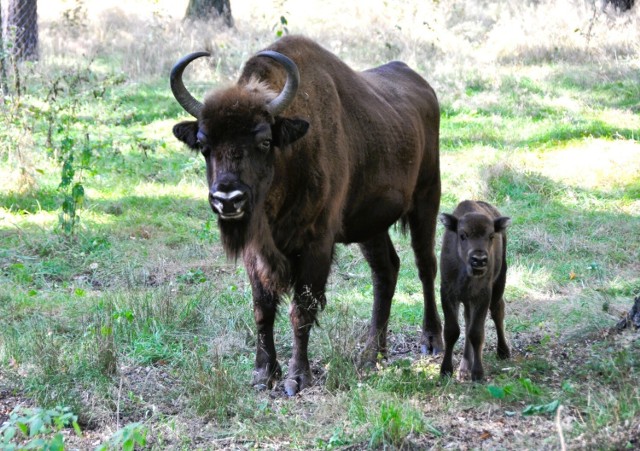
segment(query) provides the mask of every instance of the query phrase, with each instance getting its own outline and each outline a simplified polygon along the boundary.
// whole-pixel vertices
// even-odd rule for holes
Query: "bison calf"
[[[503,295],[506,278],[506,228],[511,222],[510,218],[501,216],[496,208],[485,202],[467,200],[460,203],[452,214],[441,213],[440,218],[446,229],[443,239],[441,258],[441,299],[445,322],[444,333],[445,351],[440,374],[449,376],[453,373],[452,356],[453,348],[460,335],[460,328],[458,322],[458,312],[460,303],[464,304],[464,312],[466,332],[463,358],[459,368],[459,378],[466,379],[471,372],[471,379],[475,381],[483,379],[482,352],[484,341],[484,325],[488,309],[495,324],[498,338],[497,351],[498,358],[506,359],[511,355],[504,333],[504,304]]]

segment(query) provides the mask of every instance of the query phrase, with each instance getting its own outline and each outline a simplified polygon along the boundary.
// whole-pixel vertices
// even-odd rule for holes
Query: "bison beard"
[[[273,241],[270,229],[264,214],[257,214],[248,210],[242,219],[230,221],[221,219],[218,220],[223,247],[228,258],[235,260],[242,254],[243,260],[249,274],[257,277],[266,289],[275,293],[282,294],[290,288],[289,264],[286,258],[277,248]]]

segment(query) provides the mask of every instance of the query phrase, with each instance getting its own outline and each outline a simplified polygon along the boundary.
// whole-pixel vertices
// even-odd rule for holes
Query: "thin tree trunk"
[[[4,39],[4,25],[2,11],[2,3],[0,0],[0,90],[4,95],[8,95],[8,88],[6,67],[5,63],[6,57]]]
[[[13,48],[12,55],[17,61],[38,60],[38,34],[37,11],[37,0],[10,0],[9,2],[7,22],[9,35],[13,37]]]
[[[218,17],[222,18],[228,27],[233,27],[234,23],[231,11],[230,0],[190,0],[185,15],[185,19],[206,19],[212,17]]]

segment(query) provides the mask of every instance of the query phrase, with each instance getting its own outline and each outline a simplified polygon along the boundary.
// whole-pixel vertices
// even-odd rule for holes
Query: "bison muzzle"
[[[193,97],[182,82],[183,71],[194,60],[208,54],[203,52],[190,54],[178,61],[171,72],[171,88],[178,103],[197,120],[180,122],[173,128],[174,136],[202,154],[206,164],[210,206],[217,216],[223,247],[230,258],[242,257],[252,288],[254,316],[257,328],[254,385],[272,387],[281,376],[273,335],[274,318],[282,296],[293,291],[290,313],[294,342],[284,389],[291,396],[313,382],[307,353],[310,330],[326,301],[325,290],[336,243],[358,243],[371,268],[374,285],[374,301],[371,327],[361,358],[363,363],[374,363],[386,350],[387,326],[400,263],[388,232],[397,220],[409,228],[424,295],[423,351],[437,352],[442,349],[441,328],[434,297],[436,262],[434,251],[435,228],[440,199],[439,141],[439,107],[434,91],[425,80],[400,61],[356,73],[334,55],[306,37],[287,36],[248,59],[236,84],[208,94],[202,103]]]

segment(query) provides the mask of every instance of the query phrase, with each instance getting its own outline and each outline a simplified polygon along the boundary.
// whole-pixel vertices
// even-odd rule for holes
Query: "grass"
[[[41,408],[70,407],[84,435],[65,434],[65,445],[85,449],[99,443],[117,446],[135,437],[151,449],[254,448],[559,448],[559,423],[568,447],[620,448],[637,446],[639,360],[637,332],[612,330],[640,290],[640,144],[638,8],[623,16],[592,9],[589,2],[568,1],[535,3],[519,8],[499,2],[405,2],[401,5],[323,2],[323,15],[291,2],[233,5],[237,28],[229,31],[215,23],[183,25],[174,2],[134,2],[119,13],[89,0],[86,28],[70,23],[52,10],[44,10],[41,28],[42,61],[22,67],[24,95],[3,97],[0,113],[0,424],[18,403]],[[166,76],[173,61],[186,52],[206,47],[214,53],[213,63],[195,66],[186,83],[198,93],[233,80],[246,57],[271,42],[282,14],[293,32],[306,32],[359,69],[392,59],[404,59],[433,84],[441,100],[442,211],[451,212],[460,200],[471,197],[490,201],[514,220],[509,232],[506,330],[514,352],[509,362],[496,359],[494,326],[487,325],[486,383],[475,384],[439,379],[440,358],[419,356],[422,298],[409,240],[397,230],[390,232],[402,262],[390,326],[391,357],[375,371],[361,371],[356,364],[370,316],[372,291],[369,270],[357,246],[338,246],[328,288],[329,302],[311,336],[310,357],[317,384],[291,400],[278,391],[255,392],[250,384],[256,342],[250,289],[243,266],[225,260],[216,225],[206,201],[203,161],[175,142],[170,127],[185,116],[168,92]],[[89,150],[91,159],[74,176],[85,188],[76,234],[67,237],[60,229],[59,213],[66,194],[57,188],[70,137],[72,151]],[[284,372],[291,352],[291,333],[285,303],[276,322],[276,344]]]

